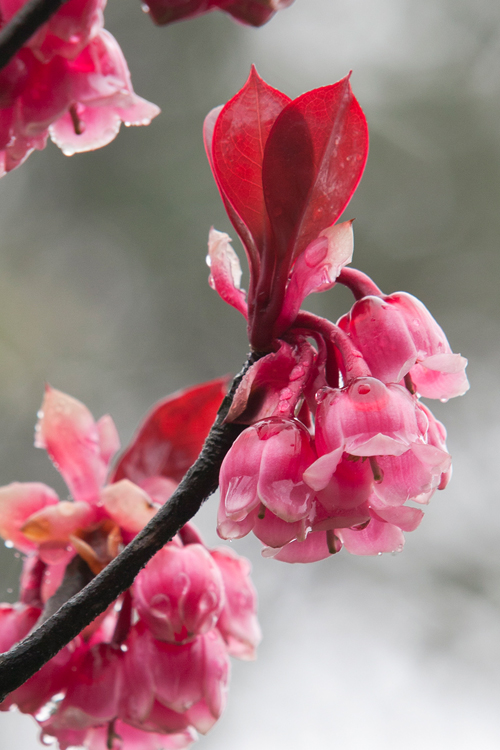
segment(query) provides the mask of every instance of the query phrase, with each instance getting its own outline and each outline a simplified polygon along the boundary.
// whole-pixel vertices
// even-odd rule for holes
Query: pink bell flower
[[[241,521],[262,504],[266,508],[286,522],[299,521],[307,516],[311,508],[314,493],[302,480],[303,471],[316,459],[308,432],[302,424],[296,420],[273,417],[261,421],[246,429],[237,439],[224,459],[220,474],[221,506],[230,521]],[[228,537],[224,526],[220,523],[217,530],[223,538]]]
[[[20,165],[34,149],[44,149],[48,135],[68,155],[95,149],[108,144],[117,134],[123,121],[126,125],[146,125],[160,112],[158,107],[136,95],[133,90],[126,61],[116,40],[106,30],[100,30],[73,60],[56,54],[47,62],[41,62],[29,48],[23,48],[0,74],[2,93],[0,99],[0,176]]]
[[[133,588],[134,596],[134,604],[140,617],[148,626],[155,638],[175,643],[183,643],[211,630],[217,623],[225,602],[224,584],[219,568],[207,550],[200,544],[190,544],[186,546],[167,545],[157,553],[136,578]]]
[[[305,471],[304,480],[315,490],[322,490],[326,487],[337,467],[344,452],[357,457],[400,456],[413,446],[424,442],[428,427],[427,416],[418,408],[416,400],[405,388],[394,384],[385,385],[374,377],[356,378],[343,389],[325,389],[320,395],[321,400],[316,417],[316,445],[320,458]]]
[[[464,393],[470,388],[464,371],[468,361],[458,354],[453,354],[444,332],[421,302],[410,294],[401,292],[386,296],[367,296],[357,301],[348,315],[342,317],[337,324],[352,338],[354,344],[361,352],[371,371],[372,375],[386,383],[400,382],[408,373],[419,395],[444,401]]]

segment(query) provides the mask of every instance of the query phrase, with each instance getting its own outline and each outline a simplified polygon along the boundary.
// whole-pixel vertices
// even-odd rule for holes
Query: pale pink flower
[[[1,93],[0,100],[0,176],[20,165],[33,150],[44,148],[48,135],[67,155],[95,149],[107,144],[117,135],[122,121],[129,125],[146,125],[159,113],[159,108],[136,95],[133,90],[126,61],[116,40],[105,30],[100,30],[74,60],[55,55],[47,62],[41,62],[29,48],[23,48],[0,74]]]

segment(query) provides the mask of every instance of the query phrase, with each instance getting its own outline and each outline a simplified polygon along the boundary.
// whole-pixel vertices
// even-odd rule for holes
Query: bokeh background
[[[494,0],[298,0],[259,31],[239,26],[221,12],[166,28],[155,28],[135,0],[110,0],[106,20],[126,54],[137,93],[161,105],[162,113],[148,128],[124,128],[113,144],[94,153],[66,158],[52,145],[0,182],[0,483],[40,480],[66,491],[44,453],[33,448],[33,427],[45,380],[87,403],[96,417],[111,412],[125,445],[141,417],[153,402],[175,389],[239,369],[247,350],[244,321],[209,289],[204,258],[209,225],[231,232],[205,159],[200,133],[207,110],[228,100],[243,84],[253,61],[266,81],[292,95],[333,82],[353,69],[352,86],[366,113],[371,131],[371,149],[365,176],[344,216],[355,219],[355,266],[367,271],[386,292],[405,289],[422,299],[445,328],[453,348],[469,357],[470,393],[450,403],[431,406],[448,427],[455,472],[450,488],[434,497],[419,530],[407,536],[406,549],[399,555],[360,559],[345,553],[308,567],[262,560],[257,540],[249,537],[233,546],[252,560],[264,637],[256,663],[234,663],[228,710],[211,734],[199,742],[200,750],[295,750],[330,748],[384,750],[498,750],[500,744],[499,450],[500,176],[500,5]],[[11,713],[0,716],[0,750],[38,747],[33,720]],[[0,600],[15,601],[19,561],[10,550],[0,550]],[[310,308],[335,320],[351,303],[344,289],[336,289],[308,300]],[[214,498],[198,516],[207,542],[216,544]]]

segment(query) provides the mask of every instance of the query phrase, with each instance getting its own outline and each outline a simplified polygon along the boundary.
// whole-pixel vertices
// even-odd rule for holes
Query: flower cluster
[[[277,11],[290,5],[294,0],[146,0],[146,7],[155,23],[162,25],[197,16],[213,10],[221,10],[226,12],[242,23],[254,26],[260,26],[266,23]]]
[[[126,61],[117,42],[103,27],[103,10],[107,0],[68,0],[35,34],[0,73],[0,176],[20,165],[34,149],[44,149],[49,135],[66,155],[92,150],[108,144],[117,135],[122,121],[127,125],[146,125],[160,112],[158,107],[136,95],[133,90]],[[6,24],[24,4],[26,0],[0,0],[0,27]]]
[[[249,576],[249,563],[226,548],[207,549],[195,527],[189,524],[152,559],[121,598],[0,705],[3,711],[14,705],[35,717],[45,738],[56,737],[61,750],[78,745],[93,750],[163,750],[186,748],[196,737],[196,732],[206,733],[218,719],[225,705],[229,670],[229,655],[252,660],[261,635],[256,616],[256,595]],[[177,486],[178,480],[197,455],[223,395],[226,381],[222,379],[188,390],[157,405],[105,484],[110,462],[119,445],[112,418],[105,416],[96,423],[83,403],[48,387],[36,433],[36,445],[45,448],[69,487],[73,500],[60,501],[52,489],[40,483],[16,483],[0,488],[0,535],[25,555],[19,603],[0,605],[0,652],[6,651],[100,571],[142,528]]]
[[[248,425],[227,454],[220,472],[221,499],[218,517],[218,533],[225,539],[239,538],[252,531],[265,545],[264,554],[287,562],[308,562],[324,558],[344,547],[354,554],[373,554],[402,549],[405,531],[416,529],[433,492],[446,486],[451,466],[444,427],[420,401],[420,396],[445,400],[467,391],[466,359],[452,352],[444,333],[423,304],[407,293],[384,295],[366,274],[344,267],[351,261],[353,248],[352,221],[334,225],[357,187],[367,158],[368,132],[364,115],[352,93],[349,79],[306,93],[294,101],[268,86],[253,69],[245,86],[230,102],[207,115],[204,140],[212,170],[229,216],[246,250],[250,271],[248,297],[240,287],[241,270],[228,235],[211,229],[209,245],[210,286],[247,318],[250,344],[261,356],[246,375],[237,392],[227,419]],[[349,286],[356,300],[350,312],[335,324],[299,309],[306,295],[332,288],[337,282]]]

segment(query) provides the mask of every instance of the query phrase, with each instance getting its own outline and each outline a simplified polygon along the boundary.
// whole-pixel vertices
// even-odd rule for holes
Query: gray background
[[[292,95],[333,82],[353,69],[352,86],[366,113],[371,130],[371,150],[364,179],[345,216],[355,218],[355,266],[369,272],[386,293],[404,288],[422,299],[446,330],[453,348],[470,358],[471,391],[465,398],[431,406],[448,427],[455,472],[450,488],[434,497],[419,530],[407,536],[406,549],[399,555],[360,559],[345,553],[316,565],[292,566],[260,559],[258,541],[249,537],[233,546],[253,561],[264,637],[256,663],[234,663],[228,709],[219,724],[199,745],[200,750],[295,750],[340,747],[344,750],[499,749],[500,741],[499,699],[500,615],[498,535],[499,345],[500,6],[495,0],[298,0],[261,30],[246,29],[219,13],[163,29],[154,28],[135,0],[110,0],[106,26],[116,35],[128,59],[136,91],[161,106],[163,113],[147,128],[124,128],[113,144],[95,153],[66,158],[52,145],[0,182],[0,482],[39,480],[66,491],[44,454],[32,448],[33,426],[46,381],[86,402],[96,417],[111,412],[125,445],[142,414],[155,400],[180,387],[239,369],[246,352],[244,321],[208,288],[204,259],[209,225],[230,231],[202,150],[201,127],[205,112],[230,98],[243,84],[253,61],[266,81]],[[0,749],[34,748],[36,732],[30,719],[13,714],[0,716]],[[310,308],[335,320],[351,302],[344,290],[337,289],[309,300]],[[0,600],[15,600],[19,560],[3,549]],[[199,521],[208,541],[215,544],[215,498],[202,511]]]

